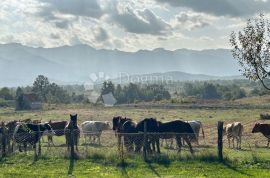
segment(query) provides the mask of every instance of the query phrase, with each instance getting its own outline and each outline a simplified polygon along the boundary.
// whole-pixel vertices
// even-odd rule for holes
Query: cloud
[[[64,14],[69,14],[77,16],[85,16],[89,17],[98,18],[102,16],[103,12],[103,11],[101,8],[99,3],[95,0],[38,0],[41,2],[45,3],[47,6],[46,10],[57,11]]]
[[[121,10],[123,11],[118,11],[117,13],[112,15],[113,20],[121,27],[125,29],[128,32],[140,34],[144,34],[161,35],[166,33],[170,27],[171,26],[162,19],[154,14],[151,10],[147,9],[141,10],[131,10],[131,9],[127,7],[124,9]]]
[[[51,39],[60,39],[61,38],[59,34],[57,33],[51,33],[50,36]]]
[[[249,16],[253,15],[262,11],[269,11],[270,9],[270,1],[262,0],[168,0],[155,0],[158,2],[170,4],[173,7],[177,7],[175,6],[192,9],[193,11],[206,13],[211,14],[217,16],[229,16],[234,17]]]
[[[65,29],[69,28],[72,23],[80,17],[88,17],[96,19],[99,19],[104,13],[102,8],[101,10],[100,4],[95,0],[37,0],[40,2],[39,9],[39,10],[34,14],[44,19],[45,21],[53,23],[56,27],[60,28]]]
[[[106,41],[109,37],[107,31],[100,27],[97,27],[94,31],[94,33],[96,41],[101,42]]]
[[[215,19],[215,17],[202,13],[197,13],[190,11],[185,11],[187,12],[182,12],[176,15],[174,21],[173,19],[172,25],[177,28],[187,29],[189,30],[193,30],[198,28],[202,28],[211,25]]]

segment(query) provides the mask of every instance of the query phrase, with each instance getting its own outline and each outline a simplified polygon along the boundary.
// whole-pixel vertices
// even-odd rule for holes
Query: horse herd
[[[43,123],[37,120],[33,121],[29,120],[25,121],[11,121],[3,124],[0,128],[0,135],[6,135],[4,143],[2,138],[2,144],[6,143],[8,150],[12,152],[16,143],[22,152],[21,146],[23,146],[25,152],[28,145],[32,145],[36,153],[36,144],[45,134],[48,138],[49,147],[53,142],[53,136],[65,136],[66,143],[68,150],[73,143],[76,147],[77,152],[78,150],[78,145],[81,131],[84,134],[85,142],[90,141],[97,141],[100,145],[100,136],[104,130],[114,130],[120,146],[121,138],[123,138],[126,150],[130,152],[141,152],[144,147],[148,153],[156,152],[160,154],[160,144],[162,144],[164,140],[170,140],[172,145],[173,140],[175,140],[177,147],[179,153],[184,143],[187,144],[191,153],[194,153],[191,142],[195,142],[199,145],[199,133],[201,129],[204,139],[204,130],[200,121],[188,121],[176,120],[165,122],[161,122],[154,118],[146,118],[141,120],[137,123],[129,118],[118,116],[112,118],[112,122],[104,121],[86,121],[82,123],[80,127],[78,125],[77,114],[73,115],[70,115],[70,121],[59,121]],[[232,138],[233,148],[235,148],[234,143],[236,139],[236,148],[241,150],[241,139],[244,127],[240,122],[234,122],[226,125],[223,130],[223,135],[226,135],[229,143],[229,147],[231,147],[230,142]],[[255,123],[252,133],[261,132],[268,140],[267,146],[269,146],[270,140],[270,124]],[[72,129],[74,133],[70,133]]]

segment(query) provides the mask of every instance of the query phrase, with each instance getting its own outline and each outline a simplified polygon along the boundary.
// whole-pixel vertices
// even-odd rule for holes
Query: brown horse
[[[69,151],[72,143],[71,140],[72,135],[71,133],[71,129],[73,129],[73,142],[75,146],[76,144],[76,149],[78,152],[78,146],[80,134],[80,130],[78,125],[77,124],[77,114],[73,115],[70,115],[70,120],[69,122],[66,126],[64,130],[65,135],[66,139],[66,143],[68,147],[68,151]]]
[[[66,121],[51,121],[50,119],[49,123],[54,131],[55,131],[55,135],[53,136],[61,136],[65,135],[64,130],[66,126],[69,123]],[[52,142],[52,145],[54,145],[53,141],[53,137],[52,135],[48,135],[48,141],[49,147]]]

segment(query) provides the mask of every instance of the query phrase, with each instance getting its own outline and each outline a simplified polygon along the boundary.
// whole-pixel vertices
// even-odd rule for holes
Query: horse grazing
[[[154,118],[146,118],[138,122],[138,123],[136,128],[138,132],[144,132],[144,126],[146,123],[146,132],[148,133],[147,138],[146,145],[146,149],[148,152],[157,151],[159,154],[160,152],[159,135],[155,134],[159,132],[158,125],[158,121]],[[139,145],[140,147],[138,148],[140,151],[141,147],[141,145]],[[148,134],[151,133],[153,134]],[[142,140],[141,138],[140,140]],[[152,145],[152,149],[151,147]]]
[[[65,135],[64,130],[66,126],[69,123],[66,121],[51,121],[50,119],[49,123],[54,131],[55,132],[55,136],[61,136]],[[52,142],[52,145],[54,145],[53,141],[53,137],[52,135],[48,135],[48,143],[49,147]]]
[[[185,139],[184,140],[188,145],[191,153],[193,154],[193,150],[191,145],[190,138],[195,134],[189,123],[179,120],[174,120],[176,121],[172,121],[161,123],[163,122],[158,122],[158,132],[161,133],[161,137],[166,138],[166,139],[175,137],[178,148],[178,152],[180,152],[182,147],[181,138]]]
[[[68,151],[69,151],[72,144],[72,140],[70,139],[73,139],[73,144],[76,145],[76,149],[78,152],[78,146],[80,134],[80,130],[78,125],[77,124],[77,114],[73,115],[70,115],[70,120],[66,126],[65,127],[64,132],[66,140],[66,143],[68,147]],[[73,130],[73,138],[70,137],[72,137],[71,130],[72,128]]]
[[[21,123],[20,123],[19,122],[15,129],[13,137],[14,141],[19,144],[23,144],[24,146],[24,151],[26,152],[27,143],[28,143],[33,146],[35,153],[36,156],[36,144],[40,139],[43,134],[49,135],[50,134],[54,134],[54,132],[50,125],[48,123],[42,124]],[[20,145],[19,147],[19,151],[22,151]],[[40,155],[40,152],[39,153]]]

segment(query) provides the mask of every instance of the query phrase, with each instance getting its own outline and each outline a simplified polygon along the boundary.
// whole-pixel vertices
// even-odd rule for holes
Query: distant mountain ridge
[[[103,72],[114,78],[118,77],[119,72],[126,73],[130,76],[135,75],[159,73],[164,73],[172,71],[181,71],[185,73],[202,74],[212,76],[224,76],[239,75],[237,61],[233,59],[230,50],[226,49],[213,49],[197,51],[196,50],[182,49],[171,51],[160,48],[152,50],[140,50],[136,52],[127,52],[116,50],[96,49],[86,45],[66,46],[51,48],[35,48],[12,43],[13,44],[0,44],[0,86],[14,86],[32,84],[37,75],[42,74],[48,77],[53,81],[65,83],[82,83],[90,80],[90,74]],[[204,78],[202,75],[198,78]]]
[[[175,82],[196,81],[200,81],[219,80],[229,80],[242,79],[246,79],[242,76],[237,75],[233,76],[214,76],[202,74],[193,74],[177,71],[169,71],[171,72],[159,73],[146,74],[138,75],[130,75],[122,74],[117,78],[111,80],[115,83],[125,84],[130,83],[145,83],[143,82],[151,83],[155,83],[159,82],[168,83],[172,81]]]

